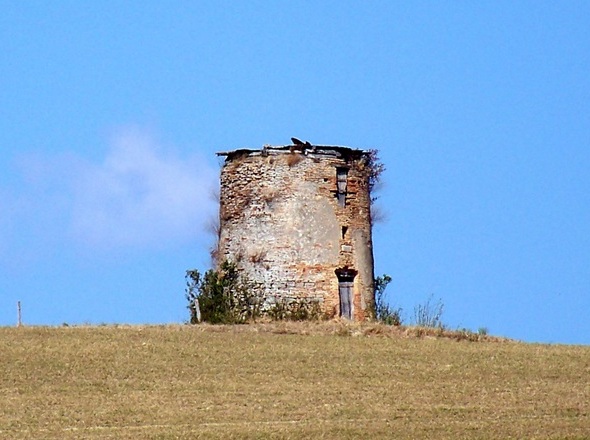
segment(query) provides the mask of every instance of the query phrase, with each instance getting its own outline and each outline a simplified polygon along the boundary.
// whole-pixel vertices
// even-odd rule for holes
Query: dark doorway
[[[343,318],[353,320],[353,294],[354,278],[356,274],[356,271],[348,269],[337,269],[336,273],[339,283],[340,316]]]

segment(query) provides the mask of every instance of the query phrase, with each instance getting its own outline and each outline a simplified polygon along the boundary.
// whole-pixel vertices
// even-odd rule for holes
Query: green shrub
[[[194,324],[203,321],[215,324],[238,324],[257,319],[261,314],[262,299],[254,287],[240,275],[234,263],[226,261],[220,265],[219,270],[209,269],[202,278],[198,270],[187,270],[185,278],[187,283],[186,293],[185,297],[189,303],[187,307],[190,313],[190,323]]]
[[[400,308],[394,309],[387,303],[385,293],[387,286],[392,280],[390,276],[385,274],[375,278],[374,284],[375,298],[375,316],[376,320],[385,324],[399,326],[402,324],[402,319],[401,315],[402,309]]]

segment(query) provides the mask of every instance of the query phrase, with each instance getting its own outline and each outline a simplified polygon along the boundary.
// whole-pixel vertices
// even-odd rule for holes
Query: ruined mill
[[[216,154],[225,158],[221,174],[220,199],[220,234],[217,261],[233,261],[243,275],[260,289],[269,304],[277,299],[292,300],[317,301],[325,314],[359,321],[372,317],[374,305],[374,278],[371,227],[370,152],[339,146],[314,145],[292,138],[293,144],[284,146],[265,146],[260,149],[240,149]]]

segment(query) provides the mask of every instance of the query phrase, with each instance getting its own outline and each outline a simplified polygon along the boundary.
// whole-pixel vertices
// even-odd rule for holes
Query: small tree
[[[234,263],[224,261],[218,270],[209,269],[202,278],[198,270],[187,270],[186,275],[187,282],[186,297],[189,302],[190,323],[198,323],[198,312],[199,310],[203,321],[218,324],[230,324],[243,323],[251,319],[255,319],[260,315],[262,301],[254,288],[245,280],[240,275]],[[198,309],[196,304],[198,300]]]
[[[401,308],[394,309],[387,303],[386,298],[385,291],[388,285],[392,280],[389,275],[384,274],[384,275],[375,278],[374,284],[375,298],[375,316],[377,320],[385,324],[398,326],[402,324],[401,314],[402,310]]]

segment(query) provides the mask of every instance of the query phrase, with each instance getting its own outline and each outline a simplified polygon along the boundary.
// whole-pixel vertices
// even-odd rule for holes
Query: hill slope
[[[0,328],[0,439],[103,439],[284,438],[587,438],[590,434],[590,347],[532,345],[513,342],[458,342],[448,339],[390,338],[378,335],[353,337],[309,331],[307,335],[267,333],[263,327],[160,326],[145,327]]]

